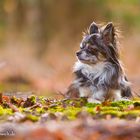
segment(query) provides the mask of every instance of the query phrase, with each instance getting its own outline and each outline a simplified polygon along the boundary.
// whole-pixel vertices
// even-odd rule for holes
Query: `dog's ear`
[[[92,22],[89,28],[89,34],[99,33],[99,29],[96,23],[94,22]]]
[[[107,44],[112,43],[113,45],[114,41],[115,31],[114,26],[112,22],[109,22],[105,27],[102,34],[103,40],[106,45],[109,45]]]

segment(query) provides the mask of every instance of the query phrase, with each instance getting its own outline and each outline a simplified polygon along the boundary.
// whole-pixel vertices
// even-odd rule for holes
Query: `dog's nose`
[[[76,54],[78,57],[81,53],[81,51],[77,51]]]

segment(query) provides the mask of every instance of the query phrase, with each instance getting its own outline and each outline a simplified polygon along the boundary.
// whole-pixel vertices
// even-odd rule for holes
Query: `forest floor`
[[[140,99],[136,99],[129,101],[128,100],[124,101],[111,102],[107,101],[102,103],[103,104],[88,103],[86,98],[66,99],[49,99],[43,96],[37,96],[33,95],[25,96],[8,96],[0,93],[0,139],[17,140],[104,140],[140,140]]]

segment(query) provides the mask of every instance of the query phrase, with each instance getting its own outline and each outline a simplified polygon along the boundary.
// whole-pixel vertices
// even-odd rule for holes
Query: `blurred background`
[[[79,49],[79,44],[82,38],[82,33],[89,26],[92,21],[99,23],[112,21],[119,27],[122,32],[121,43],[121,57],[125,67],[129,78],[132,83],[133,90],[140,93],[140,18],[140,0],[67,0],[0,0],[0,92],[32,91],[34,91],[38,94],[48,94],[60,92],[64,92],[73,79],[72,70],[73,65],[76,60],[75,55],[75,51]]]

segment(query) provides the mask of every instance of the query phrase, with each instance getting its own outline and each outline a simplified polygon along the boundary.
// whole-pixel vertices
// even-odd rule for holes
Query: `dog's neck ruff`
[[[74,72],[82,70],[81,71],[82,73],[87,76],[91,74],[98,76],[102,74],[104,70],[104,68],[105,68],[108,63],[109,65],[109,62],[100,62],[96,64],[91,65],[85,64],[79,61],[77,61],[74,66]]]

